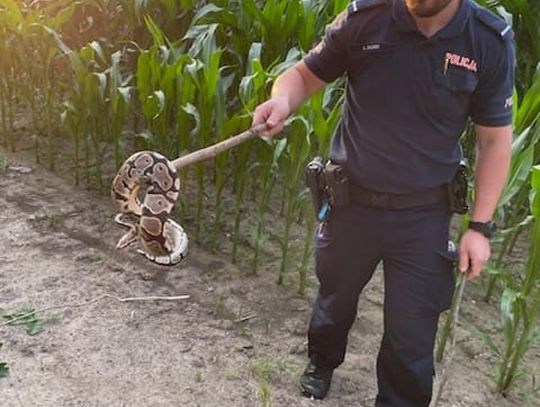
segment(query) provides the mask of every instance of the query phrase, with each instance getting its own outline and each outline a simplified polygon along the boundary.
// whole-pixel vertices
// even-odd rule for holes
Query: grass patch
[[[8,325],[16,326],[21,325],[25,327],[27,335],[34,336],[40,334],[43,330],[43,326],[45,322],[50,322],[50,320],[44,320],[38,317],[35,313],[35,309],[31,307],[25,306],[19,311],[11,313],[3,313],[2,317],[8,322]]]
[[[9,376],[9,368],[7,364],[8,363],[2,362],[0,360],[0,378],[4,378]],[[2,348],[3,344],[3,343],[0,342],[0,349]]]
[[[289,359],[285,358],[277,358],[271,355],[265,354],[259,356],[250,362],[249,369],[252,377],[254,378],[258,385],[256,392],[261,407],[272,407],[272,389],[270,383],[282,374],[291,372],[291,365]]]

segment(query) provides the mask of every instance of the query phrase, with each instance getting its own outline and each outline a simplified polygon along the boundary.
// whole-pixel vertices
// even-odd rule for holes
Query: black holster
[[[306,183],[311,193],[314,209],[319,210],[324,203],[328,204],[332,207],[339,207],[347,205],[350,201],[349,196],[349,181],[342,166],[328,161],[325,165],[321,157],[315,157],[306,167]]]
[[[310,161],[306,167],[305,176],[306,180],[306,184],[310,191],[314,208],[317,212],[325,200],[325,189],[323,171],[324,173],[324,165],[322,157],[316,157],[311,161]]]
[[[336,208],[344,206],[350,203],[349,180],[345,172],[345,169],[340,165],[328,161],[324,169],[324,177],[326,189],[326,192],[329,198],[329,202],[331,206]]]
[[[450,213],[464,214],[468,212],[469,206],[467,201],[468,195],[468,167],[466,161],[461,161],[457,171],[452,180],[447,185],[447,196]]]

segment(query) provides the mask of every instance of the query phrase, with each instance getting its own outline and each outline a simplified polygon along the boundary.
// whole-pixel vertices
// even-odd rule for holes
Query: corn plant
[[[4,148],[13,148],[12,134],[14,127],[14,107],[12,71],[10,60],[11,55],[8,51],[6,31],[5,29],[0,28],[0,53],[4,56],[0,60],[0,117],[2,124],[3,142]]]
[[[17,78],[19,71],[18,67],[20,63],[19,56],[11,44],[20,42],[19,27],[24,18],[22,12],[17,3],[11,0],[0,0],[0,51],[2,55],[0,62],[0,111],[2,122],[2,128],[4,135],[4,147],[14,149],[14,142],[12,135],[14,128],[15,106],[15,97]]]
[[[48,144],[48,153],[49,169],[55,170],[55,159],[57,154],[58,132],[56,131],[58,118],[58,114],[57,107],[59,103],[58,88],[52,85],[55,82],[53,65],[54,61],[58,56],[58,49],[52,45],[52,41],[40,41],[37,54],[37,62],[35,66],[41,67],[42,72],[38,73],[34,72],[32,76],[36,79],[30,82],[36,84],[41,91],[43,97],[44,105],[45,132],[46,132]],[[35,111],[35,104],[34,99],[31,94],[34,89],[28,89],[29,93],[28,98]],[[36,37],[40,38],[39,33]],[[48,36],[44,38],[51,39]]]
[[[283,138],[281,139],[271,138],[273,139],[265,139],[264,142],[258,145],[256,155],[258,160],[253,169],[257,169],[257,178],[252,179],[259,188],[259,200],[256,212],[256,225],[253,226],[250,232],[254,249],[252,265],[252,274],[257,274],[260,258],[261,249],[267,241],[269,237],[265,222],[264,215],[268,212],[270,200],[278,177],[279,160],[287,144],[287,140]]]
[[[540,129],[538,121],[540,117],[540,72],[536,77],[533,85],[524,96],[520,103],[515,96],[514,129],[516,136],[512,145],[512,158],[509,177],[498,204],[497,214],[502,222],[502,240],[501,247],[494,261],[488,267],[490,274],[484,301],[489,301],[493,293],[497,279],[504,267],[504,259],[512,250],[520,234],[529,221],[529,213],[526,206],[530,191],[530,184],[529,180],[531,169],[539,157],[538,148],[540,141]]]
[[[240,220],[245,189],[248,178],[252,181],[252,195],[258,190],[258,206],[256,212],[256,224],[251,228],[250,233],[254,250],[252,266],[252,273],[256,275],[259,264],[261,248],[269,238],[264,221],[264,216],[267,211],[278,174],[278,163],[287,143],[286,139],[271,139],[261,143],[256,143],[254,150],[257,161],[251,165],[247,165],[248,149],[241,149],[236,161],[235,181],[236,203],[236,213],[233,237],[233,261],[236,260],[237,247],[240,229]],[[269,72],[265,71],[260,60],[262,49],[261,44],[255,42],[251,47],[248,57],[250,61],[250,68],[247,75],[242,79],[239,89],[240,100],[245,110],[251,112],[259,103],[267,98],[269,86],[272,78]]]
[[[509,180],[502,196],[500,206],[510,203],[510,197],[514,198],[513,207],[509,208],[504,221],[505,226],[500,233],[502,239],[501,246],[493,262],[488,265],[489,279],[486,292],[484,299],[487,303],[491,298],[498,278],[504,273],[505,264],[504,263],[506,257],[512,250],[519,236],[524,230],[531,220],[528,211],[523,211],[523,204],[526,203],[530,190],[527,186],[530,171],[534,163],[534,152],[540,138],[540,129],[536,129],[529,145],[524,145],[527,138],[531,132],[530,126],[514,140],[512,149],[513,151],[511,168]]]
[[[67,57],[72,72],[73,84],[73,90],[69,97],[63,104],[63,110],[61,114],[62,121],[73,137],[75,166],[74,173],[76,185],[80,180],[80,161],[84,162],[84,175],[85,181],[89,186],[91,176],[90,169],[94,167],[95,178],[99,190],[104,190],[103,175],[103,160],[109,144],[113,144],[116,167],[120,165],[123,153],[120,147],[120,140],[131,97],[131,87],[127,86],[128,79],[124,80],[120,71],[121,54],[117,52],[108,57],[98,42],[92,42],[83,47],[77,52],[69,48],[54,31],[49,30],[56,39],[58,46]],[[80,157],[81,148],[83,153],[82,161]]]
[[[299,46],[305,53],[310,49],[325,23],[348,4],[348,0],[332,1],[293,1],[275,0],[263,2],[256,1],[221,0],[212,2],[201,7],[194,16],[194,23],[198,24],[217,25],[217,39],[219,44],[223,44],[224,52],[224,59],[227,63],[238,67],[241,72],[249,71],[249,62],[243,57],[250,52],[252,43],[261,43],[261,51],[260,60],[264,67],[268,67],[287,59],[290,51]]]
[[[232,239],[233,245],[231,259],[233,263],[237,263],[238,257],[237,258],[238,248],[241,238],[241,223],[244,213],[244,203],[246,186],[248,178],[252,172],[252,166],[249,165],[249,156],[252,150],[251,143],[247,143],[238,147],[232,156],[234,179],[233,189],[235,198],[235,213],[233,226]]]
[[[322,91],[314,95],[301,113],[306,117],[309,123],[312,123],[310,136],[311,138],[311,159],[315,156],[328,157],[330,148],[331,137],[337,126],[341,114],[342,108],[343,89],[341,83],[335,82]],[[301,261],[298,268],[299,278],[298,291],[300,295],[304,295],[307,284],[307,279],[308,269],[312,255],[312,243],[316,220],[316,211],[312,206],[312,202],[307,195],[307,190],[304,194],[299,196],[302,203],[301,213],[304,219],[304,238]]]
[[[88,170],[91,166],[90,159],[93,154],[94,160],[93,165],[95,168],[95,177],[100,192],[104,188],[102,171],[104,154],[107,146],[101,143],[107,139],[103,136],[108,133],[109,125],[108,115],[109,109],[106,93],[108,84],[108,79],[105,71],[97,71],[89,70],[85,72],[80,72],[81,76],[80,99],[82,115],[84,119],[83,141],[85,156],[85,168],[87,172],[86,180],[88,185],[90,183]],[[82,47],[80,55],[87,65],[96,63],[98,55],[101,54],[101,49],[98,43],[93,43],[88,46]]]
[[[188,53],[194,58],[194,62],[187,66],[187,70],[191,76],[198,93],[196,101],[200,122],[197,144],[199,148],[205,147],[216,141],[215,133],[218,125],[223,122],[225,101],[228,89],[231,85],[230,79],[224,75],[221,65],[222,49],[218,48],[215,35],[217,27],[215,24],[193,26],[186,35],[185,39],[193,41]],[[204,162],[196,165],[195,171],[198,186],[197,199],[196,230],[196,241],[200,242],[202,229],[205,174]],[[225,158],[219,157],[217,163],[221,164]],[[218,184],[218,189],[223,187]],[[220,177],[218,183],[222,181]]]
[[[217,156],[215,160],[214,171],[215,197],[214,213],[215,219],[210,242],[210,246],[215,247],[217,238],[220,231],[222,212],[222,200],[223,192],[227,182],[230,178],[230,173],[228,169],[231,162],[230,153],[226,152]],[[218,140],[223,140],[232,135],[237,134],[245,129],[249,124],[249,117],[241,111],[231,117],[224,117],[221,125],[217,125],[218,133]],[[218,92],[223,94],[223,89],[219,87]]]
[[[497,388],[501,393],[506,394],[518,378],[526,372],[520,370],[520,365],[527,351],[534,345],[540,341],[540,328],[537,323],[540,307],[540,166],[536,165],[532,171],[531,183],[533,191],[531,202],[531,211],[534,221],[531,231],[529,256],[523,280],[519,281],[507,275],[507,285],[500,299],[501,320],[504,336],[504,348],[499,348],[492,344],[491,349],[499,356],[501,361],[497,370]]]
[[[284,231],[280,241],[282,252],[281,264],[278,276],[277,283],[281,285],[283,282],[284,274],[288,265],[289,249],[290,244],[289,240],[291,227],[301,206],[304,195],[303,188],[298,187],[300,180],[304,173],[304,169],[311,147],[310,133],[311,127],[308,121],[302,117],[299,116],[290,121],[289,128],[287,132],[286,147],[282,155],[280,162],[280,167],[285,187],[285,199],[286,207],[284,221]]]
[[[176,139],[177,130],[176,126],[177,106],[176,102],[178,91],[178,76],[183,70],[187,63],[191,62],[189,57],[181,54],[177,44],[171,43],[151,18],[147,17],[146,22],[148,27],[154,38],[154,44],[147,50],[142,51],[137,59],[136,87],[142,112],[146,121],[146,134],[152,135],[147,140],[147,147],[158,150],[169,157],[177,152]]]
[[[519,48],[519,55],[516,72],[517,79],[516,84],[520,95],[524,94],[531,85],[540,59],[540,27],[538,23],[540,16],[540,3],[535,1],[513,0],[488,0],[485,3],[509,22],[511,22]]]
[[[111,65],[107,72],[109,77],[109,85],[108,89],[110,105],[110,138],[114,145],[114,153],[115,167],[119,168],[122,164],[125,153],[123,150],[121,142],[132,99],[132,86],[130,86],[130,78],[125,78],[122,72],[121,65],[123,52],[117,51],[111,55]]]
[[[178,91],[177,95],[178,99],[178,104],[176,120],[178,130],[177,135],[178,146],[177,151],[177,156],[184,151],[188,152],[192,150],[193,142],[199,132],[200,124],[200,115],[198,110],[194,103],[197,89],[192,76],[185,73],[182,75],[178,75]],[[180,194],[180,203],[179,207],[181,211],[181,216],[183,220],[187,217],[187,210],[189,206],[185,200],[186,194]],[[187,184],[189,172],[189,168],[184,168],[180,174],[181,180],[181,188],[185,188]]]
[[[180,38],[187,32],[198,2],[195,0],[140,0],[133,2],[144,6],[144,10],[140,10],[138,14],[152,15],[165,34],[170,38]],[[129,1],[123,1],[123,3],[132,3]]]
[[[235,216],[232,237],[233,242],[232,255],[232,260],[235,264],[237,260],[237,253],[241,235],[240,229],[244,203],[246,187],[249,178],[253,177],[253,173],[256,165],[249,163],[248,159],[252,150],[252,142],[238,147],[232,154],[233,162],[232,172],[234,177],[234,182],[233,189],[235,197]],[[253,43],[247,57],[249,61],[247,65],[249,68],[246,75],[241,79],[238,91],[239,98],[245,112],[252,112],[260,101],[264,100],[267,94],[266,90],[270,82],[269,76],[260,63],[261,47],[261,43]]]
[[[24,100],[30,108],[34,133],[38,134],[44,132],[47,137],[49,165],[53,169],[57,150],[56,146],[58,113],[57,108],[59,103],[58,95],[62,90],[61,86],[54,86],[56,73],[59,67],[58,60],[59,52],[53,40],[43,28],[58,30],[72,17],[73,13],[79,2],[58,1],[53,4],[48,3],[41,9],[35,9],[32,4],[21,3],[8,0],[1,0],[0,7],[4,7],[4,12],[0,16],[0,28],[4,22],[5,35],[11,46],[4,48],[5,63],[9,68],[5,75],[4,99],[12,99],[17,96]],[[9,103],[9,115],[13,118],[13,103]],[[36,157],[39,161],[38,148]],[[39,125],[45,123],[44,129]]]

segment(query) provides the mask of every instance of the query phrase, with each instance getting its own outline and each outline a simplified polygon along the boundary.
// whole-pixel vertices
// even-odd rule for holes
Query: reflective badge
[[[325,222],[321,222],[318,224],[317,231],[317,237],[320,239],[324,238],[326,229],[326,224]]]

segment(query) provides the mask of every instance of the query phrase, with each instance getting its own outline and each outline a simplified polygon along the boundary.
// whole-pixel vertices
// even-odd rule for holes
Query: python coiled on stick
[[[115,217],[115,222],[129,230],[119,240],[116,247],[120,249],[138,243],[140,247],[138,251],[154,263],[171,266],[179,263],[186,257],[188,249],[188,237],[181,225],[169,218],[180,191],[179,169],[214,157],[218,154],[253,138],[266,129],[266,125],[262,124],[254,127],[240,134],[172,161],[157,152],[147,151],[141,151],[134,154],[125,161],[118,171],[113,181],[111,191],[113,203],[120,212]],[[142,202],[138,197],[145,189],[146,193]]]
[[[115,177],[112,184],[112,199],[120,213],[116,215],[115,221],[130,230],[118,241],[117,248],[123,248],[138,242],[141,248],[140,252],[153,262],[164,265],[175,265],[186,257],[188,245],[188,237],[180,225],[169,218],[171,212],[178,197],[180,188],[180,181],[177,170],[169,160],[160,154],[152,151],[142,151],[134,154],[126,160]],[[142,202],[137,198],[142,188],[146,188],[146,194]],[[128,220],[124,219],[127,214]]]

